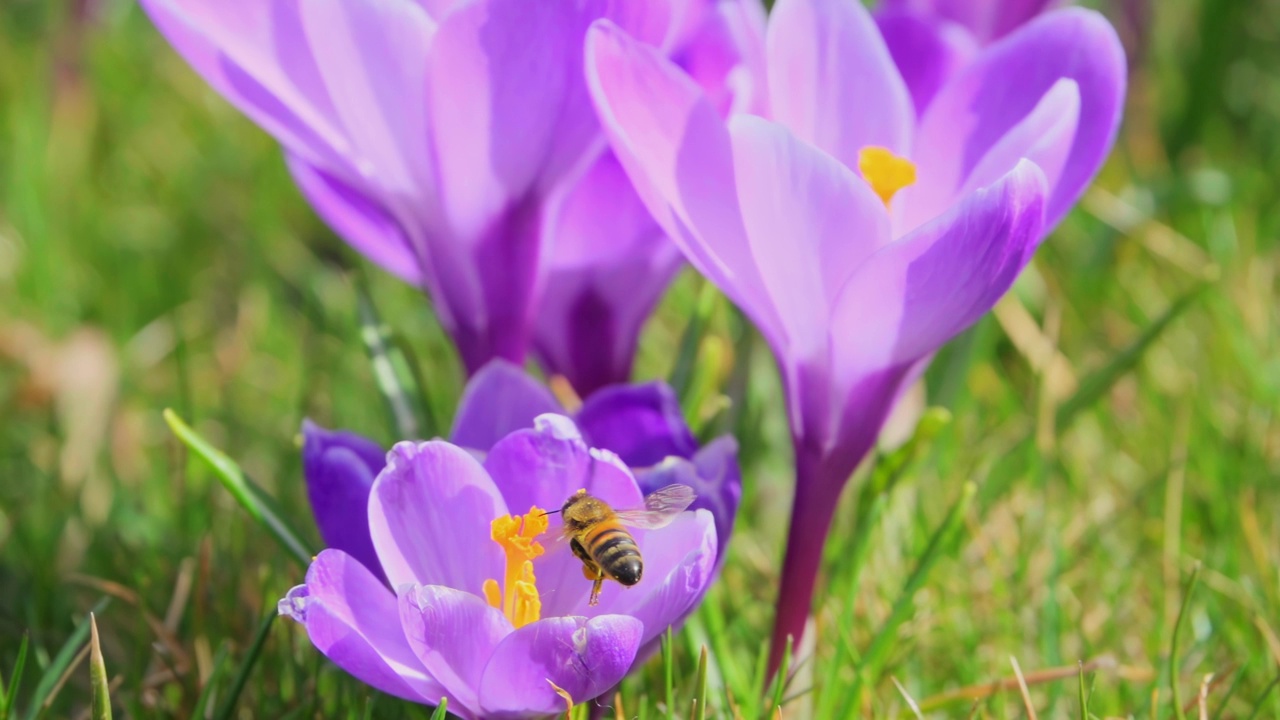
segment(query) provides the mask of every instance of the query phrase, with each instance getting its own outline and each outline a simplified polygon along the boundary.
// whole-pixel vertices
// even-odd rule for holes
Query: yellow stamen
[[[539,508],[533,506],[528,513],[522,516],[502,516],[491,522],[491,537],[503,549],[506,560],[502,586],[494,579],[485,580],[482,589],[487,603],[501,610],[516,628],[540,620],[541,605],[532,560],[543,554],[545,548],[534,539],[547,531],[549,521],[545,512]]]
[[[859,151],[858,168],[862,176],[871,186],[873,190],[882,200],[887,207],[894,196],[898,191],[916,182],[916,167],[912,162],[903,157],[898,156],[886,148],[877,146],[866,146]]]

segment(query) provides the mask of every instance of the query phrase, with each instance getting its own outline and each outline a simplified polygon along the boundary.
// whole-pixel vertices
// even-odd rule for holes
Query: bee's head
[[[566,500],[559,512],[566,513],[577,504],[587,497],[587,493],[585,489],[579,489]]]

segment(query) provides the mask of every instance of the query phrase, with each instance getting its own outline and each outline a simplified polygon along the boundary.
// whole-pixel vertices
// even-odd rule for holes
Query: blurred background
[[[1170,657],[1190,713],[1202,689],[1212,717],[1280,717],[1280,690],[1260,701],[1280,669],[1280,292],[1280,3],[1254,0],[1114,0],[1100,5],[1128,44],[1132,77],[1125,125],[1110,164],[999,309],[940,356],[927,378],[927,398],[954,418],[920,446],[865,534],[866,567],[856,584],[850,576],[857,520],[868,516],[855,483],[832,538],[813,654],[787,688],[786,717],[804,718],[849,680],[850,666],[901,601],[907,611],[873,683],[855,705],[865,717],[909,714],[907,696],[933,716],[1020,717],[1025,714],[1010,659],[1015,656],[1042,717],[1078,717],[1077,660],[1084,660],[1093,715],[1170,716]],[[303,572],[173,437],[160,414],[171,407],[270,492],[307,542],[320,546],[306,506],[297,441],[302,418],[395,441],[359,335],[355,287],[363,277],[383,319],[413,348],[435,416],[447,421],[461,388],[461,368],[422,295],[359,259],[315,218],[290,181],[275,145],[191,73],[129,0],[0,0],[0,676],[7,690],[22,653],[14,717],[88,717],[89,677],[77,628],[94,607],[114,705],[125,717],[189,717],[214,708],[243,679],[238,717],[428,717],[429,713],[374,694],[330,667],[295,628],[263,621]],[[776,371],[767,350],[721,298],[699,358],[701,391],[685,408],[704,433],[731,428],[743,443],[747,495],[724,577],[673,649],[677,687],[691,686],[699,647],[712,646],[711,715],[730,717],[765,643],[790,491],[790,455]],[[645,331],[636,377],[666,378],[703,283],[686,270]],[[902,590],[966,479],[980,486],[959,533],[912,596]],[[653,663],[622,687],[630,710],[661,707],[662,667]],[[1199,583],[1182,613],[1189,576],[1199,561]]]

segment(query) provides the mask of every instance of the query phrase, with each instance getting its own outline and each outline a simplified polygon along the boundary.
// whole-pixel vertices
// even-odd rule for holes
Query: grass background
[[[1174,717],[1173,683],[1192,718],[1203,686],[1209,718],[1280,717],[1280,690],[1263,698],[1280,671],[1280,361],[1277,315],[1280,213],[1280,3],[1240,0],[1136,1],[1103,6],[1129,43],[1133,77],[1123,136],[1095,188],[1043,248],[1009,300],[939,357],[928,377],[928,398],[953,416],[896,474],[883,462],[850,490],[830,545],[812,645],[798,649],[800,668],[780,692],[782,717],[910,716],[912,701],[933,717],[1027,717],[1013,661],[1028,682],[1029,705],[1042,717],[1081,717],[1076,662],[1084,660],[1089,712],[1100,717]],[[311,213],[289,181],[274,144],[201,84],[127,0],[6,0],[0,7],[0,676],[8,686],[27,638],[13,717],[89,717],[89,666],[73,661],[85,638],[72,632],[105,596],[97,621],[116,713],[129,717],[182,717],[223,711],[238,673],[246,672],[234,717],[429,717],[429,712],[373,693],[329,666],[290,623],[269,626],[257,651],[254,635],[301,570],[169,433],[159,411],[171,406],[269,491],[313,548],[296,440],[302,417],[395,440],[358,335],[353,274],[364,274],[382,315],[417,353],[433,410],[447,419],[461,387],[459,366],[422,296],[357,259]],[[705,709],[710,717],[769,713],[759,675],[789,498],[789,454],[777,376],[767,351],[722,301],[716,303],[698,374],[706,402],[690,402],[690,415],[710,431],[728,420],[743,442],[747,493],[725,574],[689,627],[621,690],[627,717],[688,716],[701,646],[709,646]],[[636,377],[666,377],[702,283],[686,272],[646,330]],[[911,577],[969,480],[978,491],[918,575]],[[1173,634],[1195,564],[1203,563],[1176,649]],[[737,401],[729,415],[702,424],[722,389]]]

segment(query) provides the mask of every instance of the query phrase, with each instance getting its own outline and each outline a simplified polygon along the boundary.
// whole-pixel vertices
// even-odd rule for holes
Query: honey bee
[[[690,486],[674,484],[660,489],[645,497],[643,509],[616,511],[605,502],[581,489],[567,499],[559,512],[563,518],[563,533],[576,557],[582,561],[584,576],[593,582],[588,605],[594,606],[598,604],[603,582],[611,578],[625,586],[633,586],[641,580],[643,573],[643,559],[634,538],[625,528],[658,529],[670,523],[694,501],[696,495]]]

